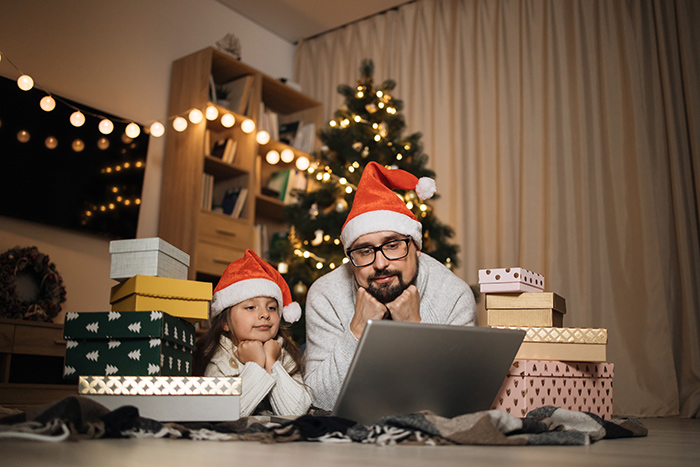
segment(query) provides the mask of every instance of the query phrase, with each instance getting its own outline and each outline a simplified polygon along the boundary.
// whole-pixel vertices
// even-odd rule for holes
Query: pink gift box
[[[479,270],[479,277],[480,291],[483,293],[506,293],[529,292],[542,292],[544,288],[544,276],[523,268],[516,267],[510,268],[483,269]]]
[[[571,410],[594,413],[604,419],[612,419],[613,409],[613,380],[614,364],[608,363],[568,362],[535,360],[515,360],[491,408],[501,410],[522,418],[530,411],[540,407],[549,405]]]

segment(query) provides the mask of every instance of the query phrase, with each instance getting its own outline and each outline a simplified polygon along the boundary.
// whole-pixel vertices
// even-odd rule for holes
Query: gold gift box
[[[158,310],[189,321],[198,321],[208,318],[209,302],[212,297],[212,283],[141,275],[136,275],[123,283],[115,286],[111,289],[110,300],[112,311],[126,312],[131,311],[145,311]]]
[[[547,342],[570,343],[593,344],[607,344],[607,329],[603,328],[581,328],[559,327],[527,327],[505,326],[497,326],[495,327],[506,329],[518,329],[526,331],[523,342]]]
[[[124,395],[137,396],[141,395],[156,396],[209,396],[232,395],[239,396],[241,392],[241,378],[237,377],[160,377],[138,376],[79,376],[78,391],[80,395]]]

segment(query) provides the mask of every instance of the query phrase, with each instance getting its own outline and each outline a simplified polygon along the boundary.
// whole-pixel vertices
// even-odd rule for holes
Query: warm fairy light
[[[112,187],[112,192],[114,193],[118,192],[118,187],[114,186],[116,187]]]
[[[71,147],[75,152],[79,152],[83,151],[85,147],[85,143],[80,139],[75,139],[72,143]]]
[[[190,121],[194,124],[199,124],[197,123],[203,122],[202,121],[204,117],[202,112],[198,109],[192,109],[189,113],[188,117]]]
[[[340,240],[341,239],[337,238],[335,239],[334,240],[334,244],[336,245],[340,245]]]
[[[17,138],[19,142],[24,143],[28,142],[30,139],[30,134],[28,131],[24,130],[20,130],[17,134]]]
[[[270,135],[266,130],[262,130],[258,132],[256,136],[256,140],[258,144],[263,145],[267,144],[270,140]]]
[[[364,92],[362,91],[358,91],[356,95],[358,99],[359,98],[363,98],[364,96]]]
[[[32,89],[34,85],[34,82],[32,78],[28,75],[21,75],[17,80],[18,87],[22,90],[24,91],[28,91]]]
[[[377,129],[379,128],[379,124],[375,122],[375,123],[372,124],[372,128],[376,130]]]
[[[358,123],[362,120],[360,116],[359,115],[355,115],[353,119],[354,119],[354,121]]]
[[[401,161],[403,157],[401,153],[398,153],[396,156],[396,160],[400,161],[400,159]]]
[[[320,181],[323,179],[323,174],[319,172],[316,176],[316,179]]]
[[[54,149],[57,147],[58,143],[57,139],[52,136],[50,136],[45,139],[45,146],[49,149]]]
[[[374,136],[374,140],[378,142],[381,140],[381,136],[378,134]]]
[[[355,169],[353,166],[349,166],[348,169],[348,170],[350,173],[354,173]]]
[[[330,269],[335,269],[336,265],[335,267],[335,263],[330,263],[329,266]]]
[[[337,122],[335,120],[331,120],[329,123],[329,126],[334,127],[338,126],[337,125]]]
[[[102,137],[98,139],[97,143],[97,147],[101,150],[106,150],[109,146],[110,144],[108,139],[104,137]]]
[[[379,109],[384,108],[385,104],[382,102],[379,102],[377,105]]]
[[[342,186],[343,185],[347,184],[347,179],[343,177],[342,176],[339,180],[339,182]]]
[[[288,148],[286,148],[281,151],[280,155],[282,162],[287,163],[289,163],[293,161],[295,156],[294,151]]]
[[[268,164],[273,165],[277,164],[280,160],[280,154],[275,150],[271,150],[267,152],[266,156],[266,160]]]
[[[281,274],[286,274],[288,271],[288,264],[284,262],[280,262],[277,267],[278,272]]]
[[[321,262],[317,262],[316,264],[316,268],[320,270],[321,269],[323,268],[323,263]]]
[[[380,98],[383,96],[383,91],[379,90],[376,92],[376,96]]]
[[[125,134],[131,138],[135,138],[139,136],[140,132],[140,128],[138,124],[132,122],[132,123],[128,124],[125,129]]]
[[[255,123],[253,120],[249,119],[245,119],[242,123],[241,125],[241,129],[244,133],[248,134],[252,133],[255,129]]]
[[[165,132],[165,128],[163,124],[159,122],[155,122],[151,124],[150,129],[150,134],[155,137],[162,137]]]
[[[342,125],[340,126],[344,128],[348,126],[350,122],[349,119],[343,119],[340,124]]]
[[[98,126],[99,132],[106,135],[111,134],[114,129],[114,124],[109,119],[105,118],[99,122]]]
[[[304,251],[302,256],[305,258],[309,258],[310,256],[310,252],[308,251]]]
[[[329,181],[331,177],[330,173],[326,173],[328,172],[324,173],[322,179],[323,177],[323,181]]]
[[[85,123],[85,117],[80,111],[76,111],[71,114],[71,115],[69,119],[71,124],[76,127],[80,127],[81,126]]]
[[[219,113],[217,108],[213,105],[208,105],[206,109],[205,116],[206,114],[206,119],[210,121],[214,121],[218,116]]]
[[[406,203],[406,206],[410,211],[413,207],[413,203],[410,201]]]
[[[186,119],[178,116],[174,119],[172,124],[173,128],[174,129],[178,132],[182,132],[187,128],[188,124]]]
[[[226,128],[230,128],[234,126],[236,120],[235,119],[234,115],[230,113],[225,113],[221,118],[221,124]]]
[[[393,107],[388,107],[387,109],[387,113],[392,114],[396,114],[397,110]]]
[[[426,204],[421,204],[419,207],[420,210],[424,212],[427,211],[428,208]]]
[[[342,260],[342,263],[345,264],[350,261],[349,260],[347,257],[346,258],[345,256]]]
[[[353,190],[351,186],[347,186],[345,189],[346,193],[348,194],[352,193]]]
[[[114,203],[110,203],[108,206],[109,209],[111,210],[115,209],[115,205]]]
[[[47,95],[40,100],[40,108],[43,110],[47,112],[54,110],[56,103],[52,96]]]
[[[296,168],[301,171],[307,170],[309,168],[310,162],[308,158],[304,156],[302,156],[296,159]]]

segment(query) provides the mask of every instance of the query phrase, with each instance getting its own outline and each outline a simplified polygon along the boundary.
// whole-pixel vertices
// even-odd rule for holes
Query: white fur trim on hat
[[[278,309],[282,311],[283,305],[283,296],[280,287],[272,280],[260,278],[254,278],[236,282],[214,293],[211,305],[211,318],[217,315],[227,308],[252,298],[261,296],[274,298],[278,303]]]
[[[355,217],[346,223],[341,233],[341,240],[345,248],[349,249],[356,240],[363,235],[383,231],[390,231],[409,236],[413,239],[420,250],[422,247],[422,224],[406,215],[390,210],[376,210],[366,212]]]

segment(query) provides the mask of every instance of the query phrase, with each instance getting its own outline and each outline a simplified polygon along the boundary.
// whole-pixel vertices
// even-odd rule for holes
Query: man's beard
[[[408,282],[404,282],[403,274],[399,271],[387,268],[377,271],[368,278],[368,286],[366,289],[371,295],[381,303],[384,304],[390,303],[400,296],[409,286],[415,284],[418,274],[418,263],[416,263],[416,272],[412,279]],[[385,277],[388,276],[396,276],[398,280],[398,284],[391,286],[379,286],[372,280],[378,277]]]

